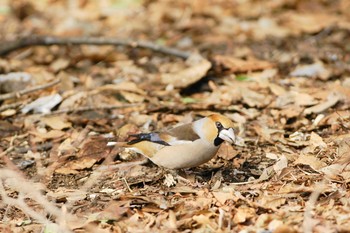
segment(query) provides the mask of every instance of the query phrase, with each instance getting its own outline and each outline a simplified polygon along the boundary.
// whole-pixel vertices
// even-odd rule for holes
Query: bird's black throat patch
[[[217,136],[214,141],[214,145],[217,146],[221,145],[224,141],[224,140]]]

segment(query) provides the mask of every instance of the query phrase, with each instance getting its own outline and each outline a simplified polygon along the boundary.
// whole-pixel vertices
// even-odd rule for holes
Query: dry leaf
[[[220,204],[222,206],[226,204],[224,203],[228,200],[234,199],[235,196],[232,193],[228,192],[215,192],[217,191],[213,192],[212,193],[216,199]]]
[[[88,169],[86,168],[91,168],[98,160],[94,158],[90,157],[86,157],[84,158],[80,158],[74,161],[70,161],[66,163],[61,167],[55,170],[55,173],[67,175],[68,174],[75,174],[79,173],[79,170]]]
[[[270,63],[266,61],[256,60],[244,60],[230,56],[216,55],[214,58],[215,66],[218,68],[215,68],[224,71],[222,72],[238,73],[242,73],[261,70],[273,68],[273,64]]]
[[[247,207],[239,207],[233,218],[233,222],[237,224],[243,223],[252,218],[255,216],[255,209]]]
[[[176,73],[166,73],[161,75],[162,83],[166,84],[170,84],[178,88],[183,88],[188,86],[198,81],[205,76],[208,71],[211,67],[211,63],[207,60],[203,59],[198,63]]]
[[[319,135],[314,132],[312,132],[310,136],[310,141],[309,139],[310,145],[314,148],[318,148],[316,147],[323,148],[327,147],[327,145]]]
[[[287,200],[285,196],[284,198],[283,195],[278,196],[274,196],[262,195],[262,197],[259,201],[259,204],[265,207],[265,208],[269,208],[274,209],[278,208],[286,203]]]
[[[63,100],[59,107],[59,109],[72,109],[76,107],[81,106],[82,102],[83,104],[85,100],[86,100],[90,93],[82,91],[71,95]]]
[[[249,88],[241,88],[241,92],[243,99],[244,103],[245,103],[251,107],[256,107],[260,108],[264,107],[270,103],[271,102],[271,98],[272,97],[261,94],[258,93],[258,92],[250,90]]]
[[[320,171],[320,169],[326,166],[326,164],[317,158],[313,155],[308,155],[300,154],[298,158],[294,163],[295,164],[301,164],[309,166],[316,171]]]
[[[313,64],[307,65],[299,65],[295,70],[290,73],[291,76],[295,76],[312,77],[317,77],[323,80],[327,80],[331,75],[330,71],[327,70],[322,62],[318,62]]]
[[[282,170],[288,166],[288,160],[285,155],[282,155],[279,159],[273,166],[274,170],[278,176],[281,174]]]
[[[64,118],[57,116],[53,116],[49,117],[44,117],[39,120],[42,122],[53,129],[60,130],[71,127],[72,125],[71,123],[66,121]]]
[[[31,131],[30,133],[36,136],[46,140],[49,139],[55,139],[63,137],[66,133],[62,131],[58,130],[51,130],[47,132]]]
[[[120,82],[122,83],[114,84],[110,84],[102,86],[97,88],[96,91],[101,92],[109,92],[107,91],[113,92],[117,92],[122,91],[134,93],[141,95],[146,95],[146,92],[140,88],[133,82]]]
[[[22,109],[22,113],[27,113],[32,110],[36,113],[50,113],[52,108],[54,107],[62,101],[62,99],[61,95],[57,94],[52,94],[54,95],[44,96],[39,98],[29,104],[25,105]]]
[[[87,192],[82,190],[70,189],[68,189],[64,187],[59,187],[59,188],[53,191],[49,191],[47,194],[48,197],[52,198],[58,202],[66,202],[64,201],[72,202],[79,201],[85,199],[87,195]]]
[[[66,69],[69,65],[70,61],[69,59],[60,58],[56,60],[52,63],[51,62],[50,68],[52,71],[56,73],[57,72],[61,70],[62,70]]]
[[[320,113],[335,105],[340,99],[341,101],[341,97],[338,93],[334,92],[331,92],[328,96],[326,102],[321,103],[312,107],[308,108],[304,110],[304,114],[307,115],[313,113]]]
[[[341,19],[335,15],[331,15],[327,13],[312,12],[308,11],[307,13],[293,12],[288,12],[284,14],[282,14],[282,20],[285,27],[289,28],[292,32],[294,34],[298,34],[302,32],[311,33],[315,33],[336,23],[341,21]]]
[[[223,143],[220,147],[218,153],[217,151],[217,156],[226,160],[230,160],[232,159],[239,154],[239,151],[235,150],[232,145],[230,145],[227,143]]]

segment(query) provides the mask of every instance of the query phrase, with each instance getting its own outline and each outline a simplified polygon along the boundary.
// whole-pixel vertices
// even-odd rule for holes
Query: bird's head
[[[200,137],[200,138],[208,141],[209,142],[214,144],[214,146],[219,146],[223,141],[227,141],[231,144],[235,143],[234,124],[230,119],[225,116],[218,114],[212,114],[195,122],[193,127],[196,132]]]

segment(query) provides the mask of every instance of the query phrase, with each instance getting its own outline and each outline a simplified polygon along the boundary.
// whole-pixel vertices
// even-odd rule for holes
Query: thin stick
[[[302,227],[304,233],[311,233],[313,232],[313,228],[315,225],[315,220],[313,220],[313,214],[312,212],[314,208],[316,205],[317,200],[322,192],[324,191],[325,183],[324,181],[321,182],[315,185],[315,189],[314,190],[311,194],[308,201],[306,202],[305,207],[304,214],[304,218],[303,222]]]
[[[16,103],[4,105],[0,106],[0,112],[10,109],[13,109],[18,107],[23,104],[19,102],[16,102]]]
[[[45,84],[36,86],[23,90],[17,92],[13,92],[1,95],[0,96],[0,101],[1,101],[14,98],[18,98],[23,95],[38,91],[44,89],[51,87],[59,83],[60,83],[60,79],[57,79],[53,81]]]
[[[75,108],[59,109],[61,110],[54,111],[50,113],[44,114],[39,114],[42,115],[46,115],[44,116],[51,115],[56,115],[66,113],[81,112],[95,110],[104,110],[115,109],[119,109],[135,107],[141,106],[141,104],[125,104],[123,105],[115,105],[97,106],[87,106]]]
[[[161,46],[147,41],[141,41],[127,40],[112,38],[85,37],[65,38],[61,38],[49,36],[27,36],[29,37],[24,37],[15,41],[2,42],[0,48],[0,56],[3,56],[13,51],[23,48],[31,46],[35,46],[42,45],[40,46],[62,45],[66,46],[73,45],[103,45],[126,46],[136,48],[140,48],[149,49],[153,51],[186,59],[191,55],[191,53],[178,50],[173,48]]]

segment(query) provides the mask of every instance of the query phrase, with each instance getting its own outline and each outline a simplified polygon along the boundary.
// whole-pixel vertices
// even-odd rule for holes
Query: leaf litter
[[[67,6],[64,1],[36,2],[22,0],[4,7],[11,10],[1,12],[1,40],[18,39],[24,34],[42,34],[63,37],[116,37],[151,41],[157,46],[187,49],[192,56],[175,56],[166,52],[161,55],[150,49],[139,48],[136,43],[129,47],[105,45],[31,46],[13,51],[0,59],[1,80],[0,85],[0,159],[1,231],[94,232],[104,231],[115,232],[153,231],[158,232],[346,232],[349,228],[349,199],[350,125],[349,110],[350,102],[349,67],[349,17],[347,1],[267,1],[263,4],[257,1],[221,1],[214,5],[207,1],[185,2],[147,1],[113,2],[84,1]],[[231,118],[236,123],[237,146],[223,145],[215,158],[200,167],[179,172],[180,178],[157,167],[137,154],[131,154],[115,146],[106,146],[111,141],[124,141],[132,134],[166,128],[182,123],[186,123],[213,112],[219,112]],[[43,86],[57,78],[61,82]]]

